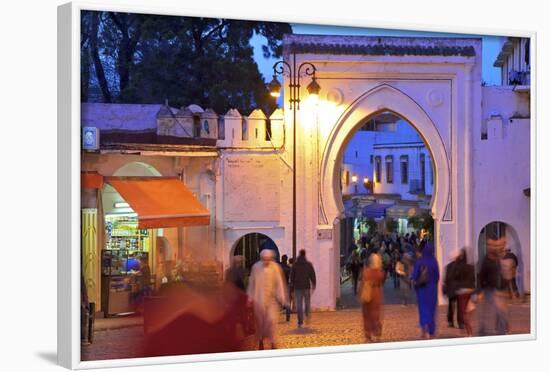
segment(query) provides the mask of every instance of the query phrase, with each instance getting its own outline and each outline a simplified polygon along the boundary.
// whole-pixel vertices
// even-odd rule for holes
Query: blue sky
[[[336,35],[357,35],[380,36],[418,36],[441,37],[482,37],[482,79],[489,85],[500,85],[500,70],[492,66],[506,37],[462,34],[445,33],[414,31],[407,31],[387,29],[348,27],[320,25],[296,24],[292,24],[294,34],[313,34]],[[276,59],[271,58],[267,59],[263,57],[261,46],[266,41],[263,37],[255,35],[252,40],[252,44],[254,47],[254,58],[259,67],[260,72],[262,73],[266,82],[271,81],[273,71],[272,67]]]

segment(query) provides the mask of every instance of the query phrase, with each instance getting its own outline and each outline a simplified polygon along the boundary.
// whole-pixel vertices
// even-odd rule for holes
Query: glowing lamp
[[[273,75],[273,80],[269,83],[268,87],[270,95],[273,97],[279,97],[280,95],[281,89],[281,85],[276,76],[277,75]]]

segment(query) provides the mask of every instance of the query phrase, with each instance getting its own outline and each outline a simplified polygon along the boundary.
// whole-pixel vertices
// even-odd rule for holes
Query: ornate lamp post
[[[320,87],[316,80],[315,74],[317,69],[311,62],[304,62],[296,67],[296,54],[293,55],[292,65],[284,60],[276,62],[273,66],[274,74],[273,79],[268,86],[271,96],[279,98],[282,85],[277,79],[277,75],[285,76],[285,72],[290,80],[289,87],[290,105],[293,115],[293,204],[292,208],[293,212],[292,217],[292,257],[296,259],[296,219],[296,162],[296,142],[297,112],[300,108],[300,80],[302,76],[311,76],[311,81],[306,88],[310,96],[318,96]]]

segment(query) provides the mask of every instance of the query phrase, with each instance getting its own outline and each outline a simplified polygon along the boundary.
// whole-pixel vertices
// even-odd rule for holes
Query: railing
[[[510,71],[509,72],[508,81],[508,85],[530,85],[530,71],[522,71],[512,70]]]

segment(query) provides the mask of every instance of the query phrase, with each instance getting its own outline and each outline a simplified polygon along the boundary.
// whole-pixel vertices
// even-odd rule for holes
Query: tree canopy
[[[171,106],[179,107],[193,103],[212,108],[220,114],[234,107],[246,115],[256,107],[269,112],[276,106],[275,102],[269,95],[263,79],[253,58],[253,48],[249,40],[256,34],[264,36],[267,41],[262,47],[264,57],[280,57],[282,53],[282,36],[292,32],[290,25],[283,23],[188,17],[166,16],[111,12],[82,11],[81,20],[81,101],[95,101],[129,103],[159,103],[168,98]]]

